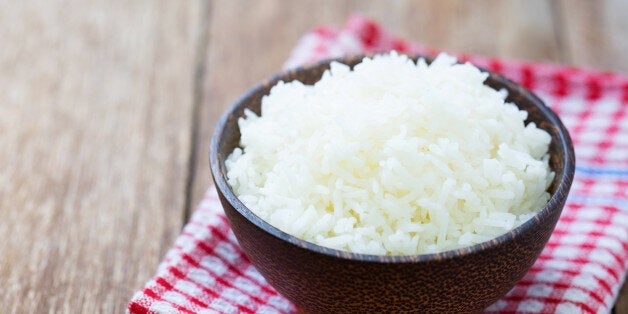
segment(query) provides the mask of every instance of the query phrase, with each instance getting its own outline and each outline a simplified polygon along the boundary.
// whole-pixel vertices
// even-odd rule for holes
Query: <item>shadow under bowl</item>
[[[484,309],[507,293],[528,271],[546,244],[559,218],[573,179],[575,163],[573,146],[567,131],[559,119],[539,98],[523,87],[491,71],[485,84],[495,89],[505,88],[509,92],[508,100],[529,113],[526,123],[532,122],[549,133],[552,139],[549,149],[551,169],[556,173],[549,190],[551,198],[541,211],[531,219],[509,232],[489,241],[472,246],[438,253],[407,256],[384,256],[352,253],[324,247],[305,241],[279,230],[257,216],[239,200],[227,182],[225,160],[239,144],[240,134],[237,122],[247,108],[260,115],[261,98],[279,81],[299,80],[305,84],[314,84],[329,67],[329,60],[279,74],[250,89],[231,106],[218,122],[210,146],[210,165],[222,205],[240,245],[253,264],[273,287],[303,311],[311,313],[390,312],[472,312]],[[354,56],[335,60],[353,66],[360,62],[364,56]],[[430,64],[432,57],[414,56],[413,60],[422,57]]]

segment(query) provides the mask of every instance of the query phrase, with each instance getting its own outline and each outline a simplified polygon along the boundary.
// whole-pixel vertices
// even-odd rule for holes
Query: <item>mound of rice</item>
[[[334,63],[315,86],[307,86],[297,81],[277,84],[263,100],[261,117],[249,111],[239,121],[241,144],[226,160],[228,181],[242,202],[260,217],[285,232],[322,246],[359,253],[386,255],[410,255],[443,251],[483,242],[502,234],[532,217],[547,202],[549,195],[546,191],[553,178],[548,163],[549,134],[530,123],[525,127],[526,112],[505,101],[506,92],[494,90],[482,84],[488,75],[469,64],[456,64],[456,58],[440,54],[429,67],[423,59],[415,64],[406,56],[394,52],[365,59],[352,70],[344,64]]]

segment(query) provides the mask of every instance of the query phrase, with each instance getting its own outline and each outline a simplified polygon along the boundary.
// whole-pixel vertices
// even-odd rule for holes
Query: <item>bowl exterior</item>
[[[532,121],[550,133],[552,140],[550,147],[550,165],[557,174],[550,188],[553,196],[540,214],[511,232],[492,240],[472,247],[434,254],[401,257],[362,255],[328,249],[297,239],[278,230],[257,217],[238,200],[226,182],[224,159],[238,146],[240,134],[237,125],[237,119],[243,115],[244,107],[260,114],[260,100],[278,80],[290,81],[296,79],[307,84],[315,83],[329,66],[324,62],[305,69],[298,69],[277,76],[250,90],[237,101],[217,125],[210,149],[210,163],[221,201],[235,235],[247,256],[268,282],[303,311],[310,313],[396,312],[470,312],[481,311],[507,293],[526,273],[538,257],[553,231],[565,202],[574,173],[574,155],[569,135],[558,119],[539,99],[524,88],[491,72],[486,84],[494,88],[506,88],[509,92],[508,99],[529,112],[528,121]],[[362,57],[344,58],[343,63],[353,65],[361,61]]]
[[[232,228],[240,244],[251,261],[272,286],[306,313],[437,312],[444,313],[481,311],[507,293],[524,275],[532,265],[548,240],[561,211],[556,210],[535,228],[508,241],[496,244],[486,243],[486,249],[452,258],[436,259],[424,262],[393,263],[349,260],[340,256],[324,255],[280,239],[259,228],[237,211],[222,194],[221,200]]]

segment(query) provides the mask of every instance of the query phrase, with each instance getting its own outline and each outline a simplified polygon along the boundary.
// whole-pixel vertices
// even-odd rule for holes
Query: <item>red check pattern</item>
[[[540,63],[532,63],[457,54],[460,59],[500,73],[530,88],[557,112],[569,130],[575,145],[578,162],[572,191],[556,229],[538,260],[529,272],[509,293],[485,311],[496,313],[522,312],[545,313],[604,313],[610,311],[626,274],[628,263],[628,76]],[[267,284],[240,249],[228,225],[214,189],[210,187],[206,196],[150,281],[131,300],[127,309],[133,313],[293,313],[297,309]],[[340,55],[395,50],[410,53],[435,54],[439,52],[392,37],[375,22],[360,16],[354,16],[340,29],[320,27],[305,35],[294,50],[285,67],[290,67]]]

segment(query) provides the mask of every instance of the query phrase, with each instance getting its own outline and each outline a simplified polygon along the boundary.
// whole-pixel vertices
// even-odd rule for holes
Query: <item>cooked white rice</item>
[[[315,86],[307,86],[297,81],[277,84],[262,101],[262,113],[259,117],[250,111],[239,122],[242,149],[236,148],[226,161],[228,181],[242,202],[263,219],[287,233],[323,246],[359,253],[389,255],[410,255],[443,251],[483,242],[502,234],[532,217],[548,200],[547,188],[554,177],[548,166],[549,134],[532,124],[524,125],[527,113],[504,101],[507,92],[494,90],[482,84],[488,76],[470,64],[456,64],[456,58],[442,54],[429,66],[422,60],[415,64],[407,57],[393,53],[365,59],[352,70],[344,64],[334,63]]]

